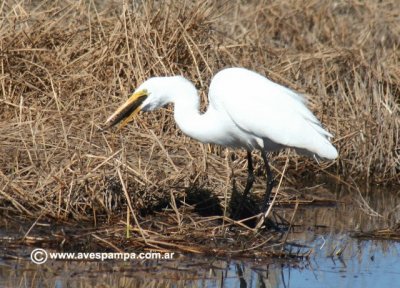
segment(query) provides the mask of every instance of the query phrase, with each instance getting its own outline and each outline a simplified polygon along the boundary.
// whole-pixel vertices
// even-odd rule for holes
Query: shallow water
[[[266,260],[248,259],[238,259],[232,260],[217,258],[177,255],[174,260],[137,260],[125,262],[121,260],[103,261],[78,261],[50,260],[39,266],[28,259],[33,247],[21,247],[14,249],[4,246],[0,248],[0,287],[126,287],[291,287],[396,287],[400,281],[400,242],[370,239],[364,240],[351,237],[353,231],[367,231],[378,228],[384,228],[400,221],[400,204],[399,195],[392,191],[376,191],[363,195],[355,193],[340,192],[335,196],[342,203],[334,207],[303,207],[298,209],[293,231],[288,234],[288,241],[294,244],[307,245],[301,249],[293,245],[293,250],[311,251],[309,258],[304,260],[270,259]],[[290,219],[294,208],[277,208],[284,215]],[[0,232],[0,237],[7,237],[11,232],[4,228]]]

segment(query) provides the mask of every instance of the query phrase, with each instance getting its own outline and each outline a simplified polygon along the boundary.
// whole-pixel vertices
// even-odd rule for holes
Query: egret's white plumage
[[[266,165],[268,180],[266,196],[267,204],[273,184],[272,176],[265,153],[285,147],[291,147],[304,154],[316,155],[322,158],[335,159],[338,155],[336,148],[329,141],[331,134],[322,128],[318,120],[307,107],[303,97],[289,89],[273,82],[257,73],[243,68],[228,68],[217,73],[212,80],[209,89],[209,105],[206,112],[202,114],[199,111],[200,102],[196,88],[190,81],[180,76],[150,78],[138,87],[135,93],[112,115],[108,118],[106,125],[111,126],[123,120],[122,126],[126,125],[140,110],[151,111],[170,103],[174,103],[174,117],[177,124],[184,133],[201,142],[246,149],[248,153],[249,171],[245,194],[250,190],[254,179],[252,163],[250,151],[254,149],[261,150]]]
[[[137,88],[138,93],[146,94],[146,98],[136,110],[150,111],[170,103],[174,103],[174,115],[176,123],[184,133],[201,142],[251,150],[255,149],[271,151],[284,147],[291,147],[302,153],[317,155],[322,158],[334,159],[338,156],[337,151],[329,141],[331,134],[322,128],[320,123],[307,107],[303,97],[289,89],[273,82],[257,73],[243,68],[229,68],[221,71],[214,76],[209,88],[209,105],[207,111],[201,115],[199,111],[199,97],[196,89],[191,82],[180,76],[150,78]],[[108,123],[112,122],[121,111],[117,111],[108,119]],[[135,102],[134,98],[131,103]],[[135,94],[131,97],[135,98]]]

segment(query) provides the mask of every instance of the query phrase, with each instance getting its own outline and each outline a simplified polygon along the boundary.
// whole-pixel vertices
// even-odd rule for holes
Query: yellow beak
[[[128,124],[138,113],[141,109],[141,105],[148,96],[147,90],[141,90],[136,92],[122,105],[106,120],[105,125],[105,129],[109,128],[121,122],[117,130],[119,130]]]

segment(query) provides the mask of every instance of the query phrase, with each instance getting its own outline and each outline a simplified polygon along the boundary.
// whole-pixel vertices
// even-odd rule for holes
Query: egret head
[[[158,108],[162,107],[169,103],[168,93],[166,91],[164,83],[168,77],[155,77],[147,80],[138,87],[133,94],[129,97],[127,101],[123,104],[107,119],[105,123],[105,127],[108,128],[120,123],[118,130],[122,128],[129,122],[141,111],[151,111]]]

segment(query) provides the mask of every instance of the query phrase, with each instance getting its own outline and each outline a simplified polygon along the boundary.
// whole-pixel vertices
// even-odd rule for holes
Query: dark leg
[[[253,167],[252,160],[251,151],[247,151],[248,169],[248,175],[246,184],[245,189],[243,193],[243,198],[246,198],[250,190],[251,189],[255,179],[253,171]]]
[[[264,198],[263,209],[262,209],[264,213],[267,209],[268,209],[269,205],[270,196],[273,188],[275,184],[273,177],[267,158],[266,152],[262,150],[261,154],[265,164],[266,173],[267,179],[266,178],[267,183],[266,188],[266,192]]]
[[[233,182],[233,188],[230,205],[231,209],[231,215],[232,219],[241,219],[246,218],[252,216],[253,209],[248,207],[251,207],[251,200],[249,196],[249,193],[253,185],[255,179],[253,171],[253,165],[252,161],[251,152],[247,150],[248,170],[248,174],[245,189],[243,193],[239,193],[236,188],[235,182]]]

